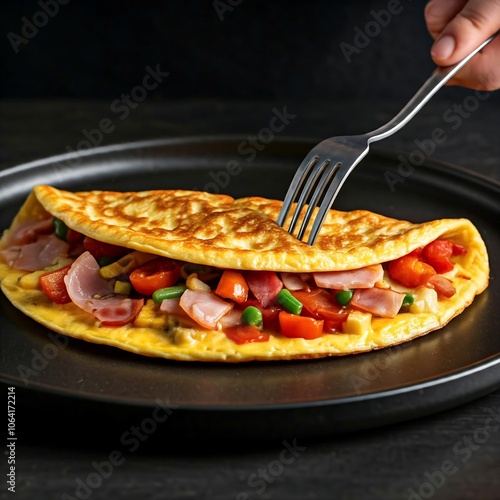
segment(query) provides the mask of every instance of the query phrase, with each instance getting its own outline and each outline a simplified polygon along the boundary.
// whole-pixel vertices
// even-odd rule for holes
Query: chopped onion
[[[186,280],[186,284],[187,288],[193,291],[209,291],[211,290],[210,286],[205,283],[199,279],[197,274],[195,273],[191,273]]]
[[[306,283],[301,274],[297,273],[283,272],[281,274],[281,278],[283,282],[286,289],[294,291],[295,290],[302,290],[308,287],[307,283]]]

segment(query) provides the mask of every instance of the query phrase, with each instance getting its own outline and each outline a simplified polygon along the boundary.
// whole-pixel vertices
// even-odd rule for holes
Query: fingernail
[[[453,54],[456,45],[454,37],[450,36],[451,35],[446,35],[437,41],[433,46],[431,50],[431,55],[435,58],[440,60],[444,60],[449,58]]]

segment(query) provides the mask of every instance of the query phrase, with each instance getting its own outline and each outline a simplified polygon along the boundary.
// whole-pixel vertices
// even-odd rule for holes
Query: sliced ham
[[[52,222],[52,217],[50,217],[42,220],[25,222],[15,229],[9,237],[7,241],[7,246],[19,246],[34,242],[37,239],[38,235],[44,234],[48,234],[54,231],[54,228]]]
[[[197,291],[186,289],[180,299],[179,305],[185,312],[189,316],[200,325],[209,329],[216,329],[218,321],[232,310],[233,305],[219,298],[215,293],[208,291]]]
[[[134,299],[114,294],[113,289],[113,281],[102,278],[99,273],[99,266],[95,258],[87,251],[82,254],[72,265],[64,279],[69,296],[76,305],[85,311],[92,314],[106,326],[117,326],[129,323],[138,315],[144,303],[144,299]]]
[[[223,330],[227,328],[234,327],[242,323],[241,319],[241,315],[242,311],[239,309],[232,309],[229,313],[225,315],[220,319],[219,324]]]
[[[163,300],[160,306],[160,311],[167,314],[175,317],[178,321],[180,325],[189,328],[195,328],[199,325],[189,317],[185,311],[181,308],[180,303],[180,298],[174,298]]]
[[[114,287],[113,281],[102,278],[99,272],[99,266],[95,258],[87,251],[82,254],[73,264],[70,270],[64,280],[71,298],[75,303],[88,312],[92,312],[92,302],[97,298],[112,295]],[[90,302],[86,307],[86,301]]]
[[[435,274],[435,275],[431,277],[426,285],[427,286],[434,289],[437,293],[440,298],[449,298],[454,295],[456,291],[451,281],[443,276],[439,274]]]
[[[100,321],[102,326],[123,326],[133,321],[141,311],[144,304],[144,299],[131,299],[127,297],[121,297],[117,295],[101,299],[102,303],[98,304],[97,308],[93,311],[93,315]]]
[[[284,285],[288,290],[293,291],[304,290],[308,288],[307,279],[308,275],[303,273],[298,273],[282,272],[280,275]]]
[[[57,263],[59,259],[66,256],[68,251],[69,245],[64,241],[52,234],[39,236],[35,242],[30,243],[20,246],[11,246],[0,252],[3,260],[9,264],[14,269],[31,272],[43,269]]]
[[[364,288],[372,288],[377,282],[382,281],[384,273],[383,268],[381,264],[373,265],[358,269],[342,271],[318,272],[313,274],[314,279],[318,287],[342,290]]]
[[[172,299],[167,299],[162,301],[160,306],[160,310],[165,313],[169,314],[178,315],[185,315],[185,314],[184,310],[180,307],[179,301],[180,303],[180,298],[170,298]]]
[[[363,289],[356,289],[350,302],[350,305],[363,311],[371,313],[376,316],[383,317],[392,318],[396,316],[401,308],[405,295],[404,293],[396,292],[390,289],[385,289],[374,287],[373,288]]]
[[[19,246],[12,246],[14,247],[9,247],[4,249],[0,251],[0,256],[1,260],[2,260],[11,267],[13,267],[12,266],[19,255],[21,251],[21,247]]]
[[[244,274],[248,285],[251,291],[260,304],[265,308],[275,301],[276,297],[283,287],[283,283],[277,276],[276,272],[270,271],[250,271]]]

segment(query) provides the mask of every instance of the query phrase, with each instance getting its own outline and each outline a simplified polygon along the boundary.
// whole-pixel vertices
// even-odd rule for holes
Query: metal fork
[[[449,79],[455,75],[468,61],[496,37],[500,32],[497,32],[457,64],[446,67],[438,67],[402,110],[389,122],[375,130],[361,135],[333,137],[324,140],[318,144],[308,153],[297,170],[286,194],[277,222],[282,228],[294,202],[298,200],[287,231],[292,234],[307,202],[308,206],[297,236],[301,241],[310,223],[313,214],[320,200],[321,204],[314,219],[307,243],[313,245],[330,208],[346,179],[351,172],[368,153],[370,144],[390,136],[407,124],[414,116]]]

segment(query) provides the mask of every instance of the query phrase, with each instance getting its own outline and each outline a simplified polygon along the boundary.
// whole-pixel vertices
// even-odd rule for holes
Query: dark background
[[[274,107],[298,115],[285,130],[286,136],[306,136],[318,139],[336,135],[358,134],[375,129],[393,117],[414,94],[435,68],[429,54],[432,41],[424,23],[424,0],[371,0],[367,1],[299,0],[266,1],[262,0],[121,1],[69,0],[63,6],[56,0],[2,0],[1,30],[0,127],[0,166],[8,166],[78,149],[87,133],[98,128],[102,119],[110,119],[115,127],[111,133],[95,134],[94,146],[155,138],[201,135],[254,134],[269,122]],[[496,119],[500,93],[494,93],[473,112],[458,131],[442,120],[445,113],[475,93],[468,89],[448,87],[440,91],[402,132],[383,141],[384,148],[414,150],[414,139],[425,140],[436,126],[444,128],[449,139],[430,156],[476,169],[480,158],[482,172],[491,175],[499,147],[495,135],[481,138],[477,132],[483,122]],[[148,66],[170,74],[153,90],[140,93]],[[123,109],[122,99],[135,95],[139,99]],[[14,132],[30,130],[29,144]],[[357,50],[346,57],[341,46]],[[375,22],[376,15],[385,19],[383,28]]]
[[[213,0],[128,2],[112,0],[107,2],[72,0],[61,6],[56,0],[22,1],[4,1],[0,25],[3,38],[3,67],[0,91],[3,98],[96,98],[113,100],[142,81],[146,66],[157,66],[171,74],[167,81],[148,96],[148,100],[203,99],[229,99],[288,100],[409,98],[434,68],[428,52],[432,43],[423,19],[424,2],[415,0],[370,1],[296,0],[220,0],[219,10]],[[354,39],[359,30],[372,34],[348,62],[341,49],[341,43],[355,45]],[[398,14],[392,14],[379,31],[373,26],[374,14],[392,7],[397,6]],[[41,3],[57,13],[44,19]],[[20,42],[14,35],[23,36],[23,29],[32,37]],[[41,27],[28,26],[33,22]]]

